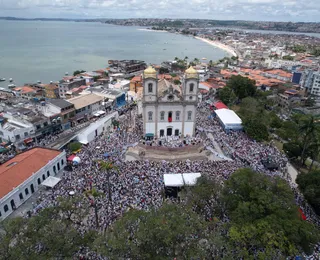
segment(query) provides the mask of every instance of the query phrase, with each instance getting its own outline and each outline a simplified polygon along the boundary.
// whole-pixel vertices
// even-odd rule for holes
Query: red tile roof
[[[223,108],[228,109],[228,108],[223,102],[219,101],[214,103],[214,107],[216,107],[218,109],[222,109]]]
[[[8,193],[28,179],[34,173],[38,171],[61,153],[60,151],[56,150],[41,148],[33,148],[16,156],[0,166],[0,198],[4,197]]]

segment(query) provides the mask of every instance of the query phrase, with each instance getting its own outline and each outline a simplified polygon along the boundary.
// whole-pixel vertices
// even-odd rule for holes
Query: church
[[[143,124],[145,137],[148,139],[158,138],[170,136],[180,136],[178,137],[194,136],[195,132],[196,110],[198,102],[198,93],[199,77],[197,71],[192,67],[186,70],[182,80],[181,87],[173,84],[165,79],[158,80],[156,70],[150,66],[143,72],[143,98],[142,102],[143,110]]]

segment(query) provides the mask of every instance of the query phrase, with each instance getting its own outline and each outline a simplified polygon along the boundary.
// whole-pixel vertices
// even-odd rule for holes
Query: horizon
[[[184,17],[179,18],[163,17],[159,18],[143,17],[135,17],[119,18],[97,17],[75,18],[77,17],[44,17],[38,16],[40,17],[34,16],[34,17],[12,16],[0,16],[0,19],[7,18],[11,18],[25,20],[35,20],[39,19],[58,20],[84,20],[82,21],[89,20],[120,20],[141,19],[152,19],[157,20],[155,19],[164,20],[200,20],[221,21],[232,21],[253,22],[270,22],[270,23],[274,22],[279,23],[316,23],[314,24],[320,23],[320,21],[290,21],[268,20],[259,20],[237,19],[221,19],[199,18],[182,18]]]
[[[320,22],[320,8],[318,0],[284,0],[280,2],[275,0],[226,0],[222,1],[204,0],[192,0],[188,1],[180,0],[161,0],[156,2],[148,0],[126,0],[121,2],[114,0],[2,0],[0,3],[0,17],[15,17],[21,19],[48,19],[144,19],[154,18],[163,19],[198,19],[221,20],[236,21],[234,20],[249,21],[274,22],[309,22],[316,23]]]

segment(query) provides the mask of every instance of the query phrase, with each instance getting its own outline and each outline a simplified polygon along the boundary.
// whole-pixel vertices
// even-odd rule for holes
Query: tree
[[[235,103],[236,97],[236,96],[231,88],[227,87],[225,87],[223,88],[218,90],[218,98],[224,103],[228,106],[230,106]]]
[[[106,172],[107,176],[108,192],[109,201],[112,202],[111,186],[110,181],[110,173],[113,169],[114,170],[118,171],[118,168],[114,166],[111,162],[104,161],[102,160],[98,160],[97,163],[98,163],[101,170],[105,172]]]
[[[283,144],[283,149],[287,155],[289,159],[298,159],[301,155],[302,149],[300,144],[296,142],[288,142]]]
[[[226,204],[228,214],[230,218],[229,238],[232,246],[239,253],[238,258],[251,259],[281,259],[288,256],[292,256],[302,252],[311,253],[314,245],[319,239],[319,230],[311,224],[302,220],[299,214],[298,208],[294,203],[294,195],[290,187],[285,181],[278,177],[272,178],[255,172],[250,169],[240,169],[232,175],[230,179],[226,181],[222,197]]]
[[[305,102],[305,106],[310,107],[311,107],[315,106],[316,102],[314,98],[315,97],[309,96]]]
[[[315,142],[317,137],[317,133],[319,133],[319,126],[315,119],[312,115],[310,117],[309,115],[307,116],[295,117],[298,121],[299,129],[300,136],[302,137],[302,144],[303,146],[301,154],[301,164],[303,165],[307,157],[307,151],[308,147],[311,143]]]
[[[306,199],[314,209],[317,214],[320,215],[320,188],[319,190],[320,182],[320,170],[315,170],[317,171],[312,171],[308,173],[300,173],[297,177],[296,181],[298,184],[301,191]]]
[[[77,70],[73,72],[73,76],[75,76],[82,73],[87,72],[84,70]]]
[[[249,118],[244,120],[243,122],[244,130],[250,138],[251,138],[257,141],[261,141],[268,140],[269,135],[268,132],[267,126],[262,122],[260,117],[255,117],[253,118]]]
[[[19,259],[67,259],[72,258],[79,249],[83,247],[88,247],[93,240],[96,239],[96,232],[91,231],[84,234],[81,234],[70,221],[64,218],[63,214],[57,213],[61,211],[54,208],[49,208],[41,211],[39,214],[28,219],[19,218],[7,219],[1,223],[0,242],[0,251],[1,259],[6,259],[10,260]],[[56,207],[60,208],[59,203]]]
[[[111,231],[105,237],[101,237],[96,243],[98,252],[113,259],[171,259],[178,256],[184,259],[201,259],[205,254],[205,249],[199,245],[199,240],[206,237],[206,233],[202,232],[206,227],[206,223],[196,214],[191,210],[177,205],[165,204],[160,208],[151,210],[146,212],[135,210],[131,210],[125,214],[122,218],[115,223]]]
[[[75,152],[79,150],[80,148],[81,150],[82,144],[78,142],[73,142],[69,144],[68,147],[71,152]]]
[[[270,114],[270,120],[271,118],[270,127],[273,128],[277,128],[277,129],[282,127],[282,120],[273,112],[271,113]]]
[[[161,74],[169,73],[169,69],[168,68],[160,67],[159,72]]]
[[[85,194],[90,200],[91,202],[91,204],[94,209],[95,215],[96,226],[98,229],[99,225],[99,220],[98,211],[97,198],[102,196],[105,195],[101,192],[99,192],[95,189],[97,188],[92,187],[91,189],[86,191]]]
[[[180,80],[176,80],[178,79],[174,80],[174,84],[176,85],[180,85],[181,84]]]
[[[232,89],[236,95],[239,99],[242,99],[249,96],[254,96],[254,95],[256,91],[255,81],[250,79],[246,77],[242,77],[241,75],[232,75],[228,81],[226,86]]]

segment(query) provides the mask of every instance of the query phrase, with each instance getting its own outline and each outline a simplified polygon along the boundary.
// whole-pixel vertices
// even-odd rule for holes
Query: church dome
[[[187,78],[198,78],[198,72],[191,66],[185,71],[186,77]]]
[[[144,70],[144,78],[156,78],[156,70],[151,66],[148,67],[148,68]]]

